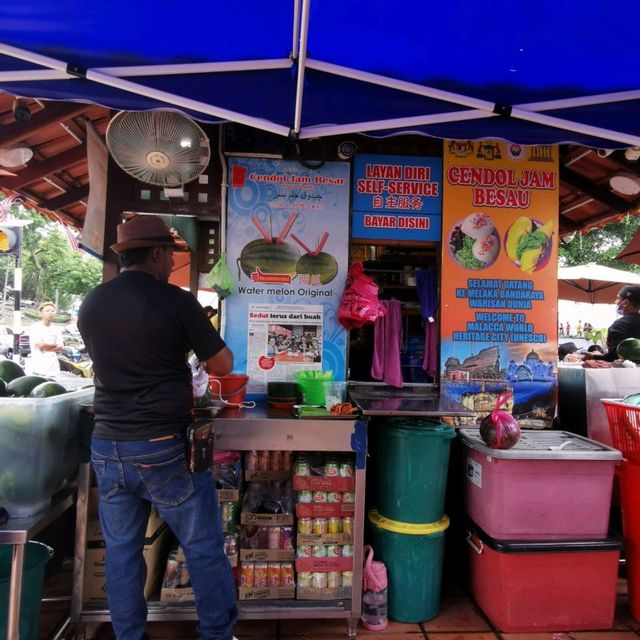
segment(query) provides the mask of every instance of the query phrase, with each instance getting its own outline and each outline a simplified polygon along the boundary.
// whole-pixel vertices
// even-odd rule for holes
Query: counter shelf
[[[343,619],[348,622],[348,637],[355,637],[357,624],[361,614],[365,481],[365,467],[367,451],[367,420],[301,420],[260,405],[253,409],[226,409],[214,418],[214,432],[215,448],[221,450],[281,450],[299,452],[313,451],[324,452],[356,453],[355,484],[354,543],[354,561],[352,598],[327,601],[292,600],[260,600],[238,601],[238,619]],[[83,464],[79,476],[74,571],[74,585],[71,614],[77,637],[84,638],[86,622],[110,622],[110,612],[99,604],[83,603],[84,552],[86,543],[87,503],[90,481],[89,464]],[[194,603],[177,604],[148,601],[148,621],[198,620]]]
[[[51,524],[73,505],[76,488],[75,483],[63,489],[53,496],[51,503],[43,512],[29,517],[19,518],[11,518],[4,524],[0,526],[0,544],[7,544],[12,545],[11,576],[10,580],[7,635],[7,640],[19,640],[19,629],[20,607],[22,591],[22,577],[24,558],[24,545]],[[66,626],[67,620],[62,625]]]

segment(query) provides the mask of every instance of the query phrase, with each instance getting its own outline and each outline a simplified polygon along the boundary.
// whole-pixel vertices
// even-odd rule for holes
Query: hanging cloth
[[[425,341],[424,356],[422,366],[423,370],[430,376],[435,378],[437,367],[437,333],[438,331],[436,319],[438,307],[438,297],[437,293],[438,279],[438,273],[436,269],[432,268],[425,269],[416,269],[416,284],[421,307],[421,311],[425,336]]]
[[[384,316],[378,317],[374,324],[374,348],[371,371],[371,376],[377,380],[382,380],[387,384],[396,387],[401,388],[403,384],[400,356],[400,352],[402,341],[402,329],[401,306],[400,301],[392,300],[390,301],[380,301],[380,305],[384,307],[386,312]]]

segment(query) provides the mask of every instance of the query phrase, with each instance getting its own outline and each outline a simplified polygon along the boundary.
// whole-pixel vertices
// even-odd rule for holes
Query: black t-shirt
[[[611,362],[619,358],[616,349],[619,343],[625,339],[630,338],[640,338],[640,314],[635,313],[622,316],[614,321],[608,329],[607,336],[607,345],[608,349],[607,353],[595,359],[603,359]]]
[[[202,362],[217,353],[226,345],[210,322],[201,306],[191,294],[175,286],[156,280],[152,275],[138,271],[123,271],[115,279],[100,285],[87,296],[79,310],[78,327],[93,363],[95,375],[95,437],[116,440],[135,440],[181,432],[189,423],[193,404],[190,369],[187,362],[187,354],[192,349]]]

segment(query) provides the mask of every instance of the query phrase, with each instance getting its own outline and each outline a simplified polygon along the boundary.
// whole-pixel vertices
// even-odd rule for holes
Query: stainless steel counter
[[[397,388],[382,384],[358,384],[349,387],[349,395],[365,416],[408,416],[435,417],[450,416],[475,417],[475,413],[471,411],[459,403],[440,395],[438,388],[434,385],[406,385],[401,388]]]

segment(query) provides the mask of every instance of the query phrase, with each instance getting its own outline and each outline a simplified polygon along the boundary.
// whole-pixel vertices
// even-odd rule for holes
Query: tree
[[[640,226],[640,216],[632,215],[626,215],[621,222],[611,223],[601,228],[594,229],[584,234],[578,234],[568,243],[561,242],[559,252],[560,265],[565,266],[575,266],[591,262],[610,267],[640,273],[640,266],[628,264],[615,259],[616,255],[629,243]]]
[[[100,261],[84,252],[73,251],[64,235],[59,230],[59,225],[46,219],[37,212],[21,205],[14,205],[11,210],[13,217],[29,221],[30,225],[24,226],[21,253],[23,271],[22,294],[24,298],[40,301],[57,299],[60,310],[68,310],[74,296],[82,297],[101,282],[102,268]],[[13,281],[13,259],[6,261],[0,268],[0,277]]]

